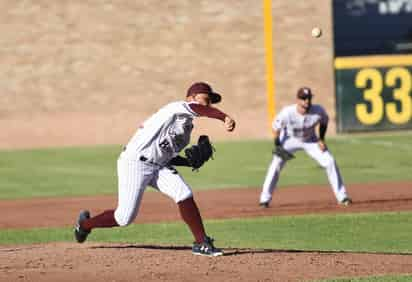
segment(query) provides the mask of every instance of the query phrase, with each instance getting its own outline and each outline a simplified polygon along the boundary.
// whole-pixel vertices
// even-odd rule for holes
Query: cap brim
[[[220,102],[221,100],[221,95],[219,93],[213,92],[209,94],[210,100],[212,104],[215,104]]]
[[[297,95],[297,98],[300,99],[312,98],[314,96],[312,93],[311,95],[307,95],[301,96]]]

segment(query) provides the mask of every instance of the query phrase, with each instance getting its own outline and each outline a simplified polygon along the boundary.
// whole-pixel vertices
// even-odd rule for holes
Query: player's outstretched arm
[[[201,116],[218,119],[223,121],[227,130],[227,131],[232,132],[235,128],[236,124],[235,120],[223,112],[216,108],[210,106],[206,106],[199,104],[195,103],[191,103],[192,104],[189,104],[190,108],[199,115]]]

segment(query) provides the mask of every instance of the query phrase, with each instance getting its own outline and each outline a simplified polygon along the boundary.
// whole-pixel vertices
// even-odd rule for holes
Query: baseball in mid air
[[[311,32],[312,37],[317,38],[321,37],[322,33],[322,30],[318,27],[314,27]]]

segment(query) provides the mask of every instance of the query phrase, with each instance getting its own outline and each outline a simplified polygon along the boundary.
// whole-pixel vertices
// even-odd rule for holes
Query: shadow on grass
[[[163,250],[191,250],[192,248],[188,246],[170,246],[150,245],[136,245],[130,244],[128,245],[117,245],[119,246],[114,245],[110,245],[104,246],[105,245],[99,246],[93,246],[89,248],[93,249],[144,249]]]
[[[393,255],[412,256],[412,252],[410,253],[373,252],[361,251],[347,251],[343,250],[339,251],[315,250],[305,250],[283,249],[261,249],[239,248],[221,248],[224,252],[224,256],[232,256],[252,254],[277,253],[303,253],[326,254],[357,254],[380,255]],[[136,245],[131,244],[127,245],[106,245],[89,247],[92,249],[140,249],[163,250],[168,251],[172,250],[176,251],[188,251],[192,249],[190,246],[170,246],[148,245]]]

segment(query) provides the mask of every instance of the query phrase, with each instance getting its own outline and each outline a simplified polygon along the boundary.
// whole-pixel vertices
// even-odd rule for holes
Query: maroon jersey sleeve
[[[198,114],[198,115],[207,117],[212,118],[218,119],[224,121],[226,116],[227,115],[216,108],[215,108],[208,106],[204,106],[200,104],[194,103],[190,103],[189,106],[191,109],[193,111]]]

